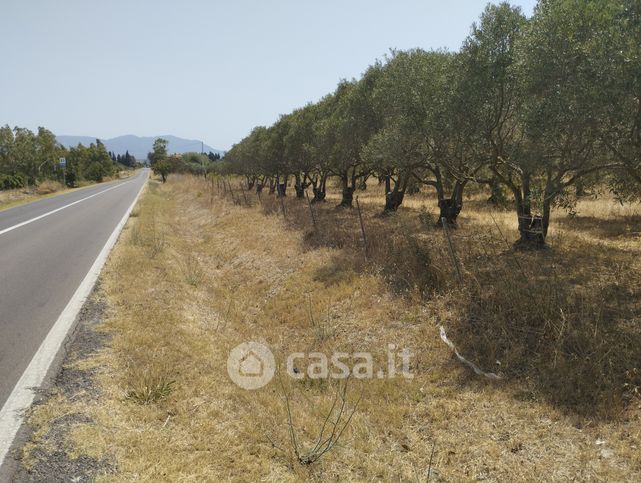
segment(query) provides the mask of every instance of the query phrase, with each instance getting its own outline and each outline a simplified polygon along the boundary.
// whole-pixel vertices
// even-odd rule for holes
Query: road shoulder
[[[91,420],[86,414],[69,410],[68,403],[85,404],[93,404],[100,395],[100,388],[94,379],[98,368],[86,363],[87,358],[101,350],[110,339],[109,334],[96,328],[103,320],[108,308],[106,298],[98,283],[79,314],[77,326],[66,345],[64,360],[57,370],[52,382],[39,390],[37,400],[28,411],[26,420],[7,459],[7,472],[13,482],[51,481],[52,476],[58,481],[93,481],[96,477],[113,472],[113,462],[106,459],[95,458],[87,455],[76,455],[65,441],[70,431],[79,424],[91,424]],[[50,413],[47,407],[57,406],[58,412],[55,417],[50,419]]]

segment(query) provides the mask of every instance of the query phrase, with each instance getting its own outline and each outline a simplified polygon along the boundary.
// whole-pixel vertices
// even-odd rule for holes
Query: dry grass
[[[97,183],[86,181],[80,182],[78,188],[65,188],[62,183],[56,181],[46,180],[35,187],[30,186],[21,189],[7,190],[0,190],[0,211],[4,210],[42,199],[47,198],[86,187],[95,185]],[[120,171],[115,177],[107,177],[102,181],[105,182],[126,178],[134,174],[137,171]]]
[[[44,195],[53,193],[64,190],[65,186],[61,183],[56,181],[46,180],[38,185],[35,190],[36,194],[40,195]]]
[[[464,278],[457,280],[442,232],[429,221],[434,199],[423,194],[407,199],[407,207],[392,218],[380,218],[381,196],[373,187],[359,194],[370,244],[366,259],[355,211],[333,209],[334,193],[326,204],[315,206],[318,224],[314,231],[307,203],[287,198],[285,220],[276,201],[264,192],[261,207],[255,194],[247,194],[251,207],[215,191],[215,185],[190,177],[171,176],[165,186],[152,182],[104,271],[103,282],[112,310],[103,328],[114,335],[110,346],[86,362],[98,368],[102,397],[97,401],[52,401],[36,409],[31,419],[42,426],[60,410],[87,413],[96,423],[74,426],[68,437],[73,453],[115,458],[118,473],[104,478],[122,481],[424,481],[428,481],[641,480],[641,401],[635,394],[639,384],[639,271],[638,206],[618,208],[614,203],[583,201],[572,220],[557,213],[551,230],[550,249],[539,253],[513,252],[503,237],[515,238],[516,224],[512,213],[491,210],[479,195],[467,202],[453,240]],[[412,349],[412,379],[350,380],[344,414],[354,414],[337,444],[313,464],[302,464],[290,442],[293,427],[299,446],[298,456],[311,454],[336,399],[337,385],[329,381],[282,377],[259,391],[240,390],[227,378],[226,361],[230,349],[249,339],[269,344],[281,366],[289,352],[367,351],[383,362],[388,343]],[[486,369],[503,373],[501,382],[481,379],[459,363],[439,338],[438,325],[444,324],[460,351]]]
[[[35,188],[31,187],[11,190],[0,190],[0,211],[15,207],[21,205],[67,192],[69,190],[62,190],[62,186],[60,183],[60,189],[55,188],[58,183],[51,183],[47,182],[44,191],[40,192],[39,187]]]

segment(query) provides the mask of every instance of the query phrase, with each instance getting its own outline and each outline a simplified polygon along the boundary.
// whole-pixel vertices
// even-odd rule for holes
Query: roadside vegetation
[[[83,182],[101,182],[105,179],[116,175],[119,170],[132,169],[140,166],[128,152],[123,156],[108,152],[100,140],[87,146],[81,144],[68,149],[57,143],[55,135],[41,126],[36,134],[25,128],[0,127],[0,190],[19,189],[31,186],[38,186],[45,182],[66,182],[66,187],[74,187]],[[66,158],[66,168],[63,175],[63,170],[59,163],[60,158]]]
[[[180,154],[175,153],[170,155],[167,149],[168,141],[162,138],[158,138],[154,142],[151,153],[149,152],[147,158],[155,174],[161,177],[162,182],[165,183],[170,173],[178,173],[183,174],[187,173],[204,176],[206,178],[208,174],[220,172],[220,164],[221,154],[210,152],[208,154],[202,153],[191,152]]]
[[[68,149],[57,143],[55,135],[41,126],[36,134],[25,128],[4,126],[0,128],[0,209],[30,201],[39,197],[66,189],[104,181],[116,178],[124,171],[132,170],[140,165],[128,152],[121,156],[107,151],[104,145],[98,140],[88,146],[80,145]],[[59,164],[59,158],[65,158],[67,166],[63,169]]]
[[[356,80],[340,82],[334,93],[282,117],[272,126],[256,128],[220,159],[203,155],[171,156],[160,138],[148,158],[155,174],[104,271],[101,284],[109,309],[99,329],[110,335],[110,343],[69,368],[91,370],[99,395],[56,391],[29,415],[35,434],[22,452],[27,468],[48,454],[40,438],[53,418],[82,414],[64,435],[68,458],[85,457],[108,463],[107,480],[358,481],[641,481],[641,159],[641,7],[637,1],[541,0],[531,19],[509,4],[489,5],[458,52],[395,51]],[[294,379],[285,372],[286,357],[293,353],[367,352],[384,361],[389,345],[412,350],[411,378]],[[258,391],[242,390],[227,377],[227,358],[231,349],[248,340],[267,344],[279,365],[273,382]]]
[[[518,223],[519,244],[529,248],[545,246],[553,207],[573,208],[579,197],[594,187],[607,189],[621,200],[637,199],[641,191],[641,57],[638,40],[641,36],[641,8],[636,1],[575,2],[568,0],[540,0],[532,17],[527,19],[518,8],[505,3],[488,6],[458,52],[413,50],[391,52],[387,58],[372,65],[358,80],[342,81],[333,93],[281,117],[272,127],[257,127],[227,153],[220,170],[245,176],[247,188],[262,191],[268,185],[270,193],[286,196],[291,179],[297,197],[303,197],[307,188],[314,190],[313,202],[324,201],[328,179],[337,180],[341,187],[340,207],[353,207],[355,194],[377,182],[385,187],[380,210],[392,214],[405,202],[406,195],[425,189],[437,192],[438,220],[454,226],[463,208],[464,193],[478,184],[489,187],[493,204],[508,201]]]
[[[641,478],[641,433],[639,295],[641,288],[638,236],[634,229],[641,216],[640,204],[621,205],[611,198],[582,199],[573,218],[555,210],[548,250],[515,252],[503,237],[515,224],[511,211],[486,204],[487,191],[468,191],[459,229],[450,233],[460,279],[443,228],[435,225],[434,194],[411,195],[393,218],[379,216],[382,187],[373,187],[358,197],[369,244],[366,254],[357,210],[335,210],[342,197],[339,185],[328,184],[327,203],[313,205],[313,219],[307,201],[242,192],[241,180],[172,175],[165,184],[152,180],[105,269],[100,285],[109,308],[101,328],[112,340],[96,354],[67,368],[91,371],[100,396],[81,385],[73,395],[55,391],[47,403],[35,407],[30,418],[37,435],[24,449],[24,463],[34,465],[47,454],[39,440],[49,423],[64,416],[78,422],[68,427],[63,443],[71,460],[89,457],[110,464],[104,480],[193,480],[364,481],[559,480],[563,479],[632,481]],[[412,349],[412,379],[348,380],[346,387],[331,380],[293,380],[283,372],[286,355],[295,352],[368,351],[383,358],[388,343]],[[239,388],[227,377],[226,362],[230,349],[247,340],[265,342],[273,351],[282,374],[256,392]],[[486,371],[500,374],[500,381],[479,376],[457,360],[438,334],[442,325],[460,353]],[[333,422],[345,430],[325,454],[317,445],[320,433],[329,438]]]

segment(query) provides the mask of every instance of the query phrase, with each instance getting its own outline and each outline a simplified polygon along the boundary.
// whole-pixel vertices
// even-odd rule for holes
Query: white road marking
[[[50,367],[74,323],[77,315],[90,294],[111,250],[115,244],[122,230],[146,183],[143,183],[134,200],[108,239],[83,280],[60,315],[35,354],[0,411],[0,466],[2,466],[15,437],[22,424],[25,410],[29,408],[35,397],[34,389],[40,387],[44,380]],[[107,189],[95,195],[104,193]]]
[[[44,218],[81,202],[102,194],[122,186],[133,181],[134,180],[129,180],[101,191],[88,196],[58,208],[50,211],[38,216],[7,228],[0,231],[0,236],[6,233],[26,225]]]

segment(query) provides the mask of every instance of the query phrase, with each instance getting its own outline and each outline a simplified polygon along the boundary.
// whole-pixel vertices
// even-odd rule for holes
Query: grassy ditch
[[[108,345],[81,363],[94,369],[101,394],[97,399],[58,395],[32,410],[31,421],[38,428],[61,412],[88,415],[88,421],[69,428],[65,441],[70,455],[113,460],[115,471],[100,478],[121,481],[305,481],[467,481],[477,479],[500,481],[563,480],[638,480],[641,476],[641,401],[638,397],[640,261],[638,240],[624,228],[639,214],[612,214],[610,205],[599,202],[580,207],[586,215],[570,220],[557,217],[549,242],[552,248],[541,252],[514,252],[504,238],[514,233],[513,214],[484,208],[481,201],[470,200],[457,229],[451,235],[461,277],[457,276],[444,234],[433,222],[431,198],[419,196],[393,218],[380,217],[380,194],[371,189],[360,195],[364,223],[370,244],[366,255],[355,211],[334,209],[332,199],[315,207],[316,227],[306,202],[287,198],[284,218],[278,201],[264,194],[261,201],[252,193],[229,195],[209,181],[173,175],[165,185],[152,181],[101,276],[109,310],[101,329],[112,335]],[[390,345],[412,351],[411,377],[336,380],[289,377],[284,369],[288,355],[295,352],[324,354],[366,352],[383,364]],[[234,385],[226,372],[229,350],[246,341],[267,343],[277,362],[276,378],[262,389],[249,391]],[[442,324],[464,357],[503,377],[498,381],[480,377],[459,362],[438,335]],[[39,444],[33,440],[25,449],[25,462]]]

